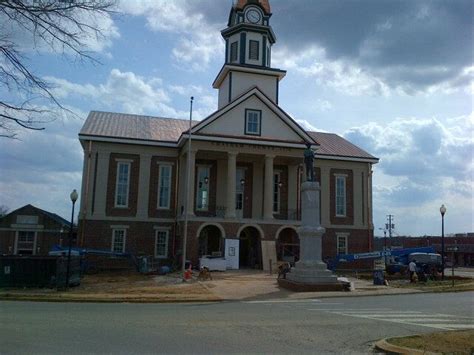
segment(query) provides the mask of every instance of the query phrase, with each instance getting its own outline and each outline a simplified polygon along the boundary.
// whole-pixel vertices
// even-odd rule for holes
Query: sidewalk
[[[0,300],[17,300],[63,302],[134,302],[138,303],[171,302],[207,302],[253,300],[272,300],[276,299],[291,300],[314,298],[341,297],[419,293],[424,291],[386,286],[374,286],[371,281],[352,278],[347,278],[355,285],[355,290],[350,292],[312,292],[296,293],[279,287],[277,283],[277,276],[260,271],[252,270],[237,270],[239,271],[212,272],[212,280],[198,282],[195,276],[190,282],[182,282],[179,274],[172,274],[164,276],[149,276],[136,274],[124,275],[89,275],[84,278],[80,286],[72,288],[68,291],[57,291],[53,289],[22,289],[0,290]]]

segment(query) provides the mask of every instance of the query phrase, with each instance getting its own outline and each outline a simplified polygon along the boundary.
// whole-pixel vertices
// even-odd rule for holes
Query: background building
[[[70,222],[55,214],[36,207],[29,204],[18,209],[0,218],[0,254],[7,255],[47,255],[54,245],[69,246],[69,232]],[[75,241],[75,230],[73,236]]]
[[[193,122],[192,131],[193,141],[190,156],[191,185],[186,186],[185,181],[187,171],[189,123],[185,120],[91,111],[79,135],[84,151],[83,180],[78,239],[83,246],[151,255],[165,263],[170,263],[177,259],[182,242],[185,215],[189,217],[187,255],[195,264],[202,255],[224,257],[228,268],[268,268],[270,260],[296,261],[299,254],[299,242],[296,230],[300,223],[300,185],[303,180],[303,151],[308,143],[316,150],[315,176],[321,185],[321,221],[326,230],[323,240],[323,258],[340,253],[368,251],[372,249],[373,230],[372,219],[372,166],[378,159],[335,134],[306,131],[279,106],[279,82],[287,75],[285,71],[271,67],[271,51],[276,39],[270,24],[270,7],[267,1],[238,1],[231,9],[227,28],[221,32],[226,44],[226,60],[212,86],[218,90],[218,109],[201,122]],[[183,208],[188,200],[188,210]]]

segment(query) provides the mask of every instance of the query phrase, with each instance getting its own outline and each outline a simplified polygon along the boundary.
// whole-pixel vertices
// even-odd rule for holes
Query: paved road
[[[473,303],[474,292],[443,294],[423,294],[369,297],[352,297],[308,300],[276,300],[199,304],[90,304],[66,303],[0,302],[0,353],[158,353],[371,353],[373,342],[383,337],[405,335],[449,329],[474,329]]]

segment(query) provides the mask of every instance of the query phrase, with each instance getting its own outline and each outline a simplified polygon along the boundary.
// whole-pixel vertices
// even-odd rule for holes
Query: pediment
[[[214,136],[231,137],[243,139],[282,142],[299,143],[303,144],[307,142],[315,144],[311,136],[277,105],[263,94],[258,88],[253,88],[226,106],[211,115],[200,123],[193,127],[193,134]],[[256,112],[260,118],[260,125],[258,133],[247,131],[247,123],[248,111]]]

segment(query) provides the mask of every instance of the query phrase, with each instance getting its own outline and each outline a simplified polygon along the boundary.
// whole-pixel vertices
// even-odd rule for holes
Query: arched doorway
[[[293,263],[299,260],[300,244],[299,236],[293,228],[285,228],[279,233],[276,245],[277,251],[277,260],[287,262]]]
[[[258,269],[262,269],[262,262],[261,241],[260,232],[254,227],[249,226],[242,230],[239,236],[239,267],[242,268]]]
[[[207,225],[200,231],[199,236],[199,257],[206,256],[206,255],[211,256],[220,257],[224,256],[224,239],[222,235],[221,231],[217,226],[213,225]]]

